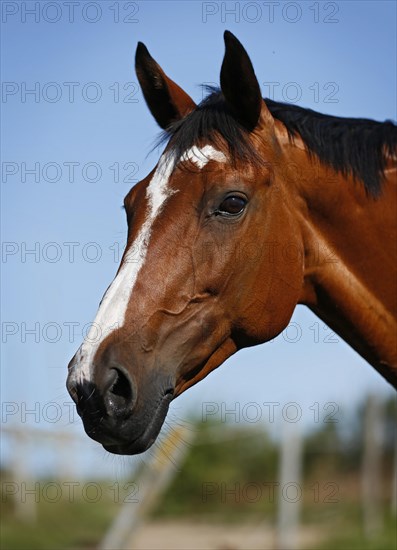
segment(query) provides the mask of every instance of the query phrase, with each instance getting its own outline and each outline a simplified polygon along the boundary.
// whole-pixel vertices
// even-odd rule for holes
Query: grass
[[[2,524],[0,536],[0,546],[2,550],[64,550],[68,549],[79,550],[95,548],[108,528],[118,509],[118,505],[112,501],[111,495],[106,495],[97,502],[88,502],[81,498],[69,503],[67,499],[56,502],[42,501],[36,504],[36,521],[23,521],[16,516],[15,507],[12,502],[2,502]]]
[[[397,528],[395,518],[389,516],[384,519],[383,524],[379,531],[370,537],[366,537],[361,523],[348,521],[343,522],[337,529],[335,529],[333,534],[330,534],[326,541],[320,545],[314,550],[396,550],[397,546]]]

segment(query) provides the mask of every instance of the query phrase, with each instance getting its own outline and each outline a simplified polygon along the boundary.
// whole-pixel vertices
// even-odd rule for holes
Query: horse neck
[[[317,158],[308,155],[298,139],[295,144],[284,144],[284,149],[290,164],[301,167],[297,176],[288,182],[289,190],[294,189],[294,204],[300,223],[305,254],[304,283],[300,302],[310,308],[397,388],[397,292],[396,284],[397,278],[396,181],[396,162],[387,168],[380,198],[368,196],[362,183],[341,175],[330,168],[320,164]]]

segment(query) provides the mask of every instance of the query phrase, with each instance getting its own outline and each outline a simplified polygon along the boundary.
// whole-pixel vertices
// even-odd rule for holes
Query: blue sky
[[[21,406],[39,404],[39,423],[47,429],[60,429],[67,425],[66,365],[82,341],[84,325],[93,321],[101,296],[115,274],[127,231],[121,202],[134,181],[143,178],[157,162],[158,152],[147,155],[158,132],[137,85],[133,62],[137,40],[143,41],[157,61],[198,102],[201,98],[201,82],[217,83],[224,50],[222,34],[226,28],[235,33],[249,52],[265,96],[272,87],[275,100],[298,100],[298,104],[326,113],[379,119],[396,119],[396,29],[396,7],[394,2],[275,2],[272,18],[264,2],[103,2],[79,3],[72,18],[62,2],[57,10],[47,2],[2,2],[2,29],[2,246],[2,401],[16,403],[16,413],[4,416],[5,422],[21,421]],[[329,330],[305,308],[298,307],[291,321],[296,324],[274,342],[240,352],[205,380],[179,398],[171,408],[178,419],[201,414],[203,403],[211,401],[226,405],[270,402],[300,404],[308,426],[313,424],[312,404],[318,402],[322,408],[333,401],[342,409],[351,407],[370,391],[391,394],[390,388],[370,366],[341,341],[325,343]],[[63,418],[54,424],[43,418],[42,409],[48,402],[60,403]],[[23,3],[29,9],[40,6],[34,15],[24,12]],[[83,431],[78,419],[72,429]],[[299,341],[293,343],[298,329],[302,333]],[[37,335],[25,332],[35,327]]]

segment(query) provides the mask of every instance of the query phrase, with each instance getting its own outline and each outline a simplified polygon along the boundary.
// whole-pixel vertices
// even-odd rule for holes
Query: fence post
[[[299,546],[298,542],[299,536],[299,520],[302,496],[301,478],[303,447],[302,435],[296,423],[285,422],[283,426],[281,445],[280,467],[279,480],[280,485],[276,542],[276,547],[280,550],[295,550]]]
[[[364,453],[362,467],[362,492],[363,514],[364,530],[366,537],[370,538],[380,531],[382,525],[381,502],[381,471],[382,451],[384,435],[383,422],[383,405],[379,398],[374,395],[370,395],[367,400],[365,407],[364,422]]]

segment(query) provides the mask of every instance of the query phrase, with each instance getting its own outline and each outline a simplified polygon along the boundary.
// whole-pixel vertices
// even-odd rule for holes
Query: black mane
[[[269,99],[264,100],[273,117],[281,121],[285,126],[292,140],[295,136],[300,136],[309,152],[316,154],[322,163],[329,165],[342,174],[349,175],[362,181],[368,193],[376,197],[380,192],[386,160],[386,154],[394,152],[397,146],[397,127],[391,120],[382,123],[367,119],[347,118],[325,115],[306,108],[274,101]],[[232,159],[239,159],[255,163],[263,163],[249,138],[249,134],[231,115],[221,92],[217,89],[209,88],[210,94],[185,118],[170,125],[160,137],[160,144],[170,138],[170,148],[178,158],[187,150],[201,140],[205,139],[219,148],[221,138],[227,143]]]

